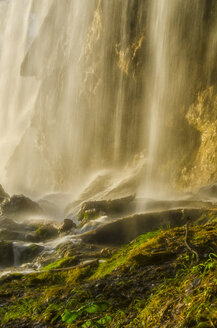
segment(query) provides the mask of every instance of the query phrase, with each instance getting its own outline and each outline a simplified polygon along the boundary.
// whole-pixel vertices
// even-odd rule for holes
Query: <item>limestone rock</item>
[[[195,155],[187,162],[185,164],[181,171],[180,178],[181,185],[188,188],[188,186],[197,188],[208,184],[217,181],[217,172],[216,168],[217,158],[217,93],[213,86],[207,89],[206,89],[199,93],[197,99],[190,107],[186,117],[190,125],[197,129],[200,134],[200,144],[198,149]]]

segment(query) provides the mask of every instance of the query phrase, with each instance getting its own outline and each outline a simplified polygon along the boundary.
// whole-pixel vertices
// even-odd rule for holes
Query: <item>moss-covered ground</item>
[[[187,250],[185,243],[185,228],[168,229],[164,231],[160,230],[143,235],[121,249],[110,258],[103,261],[80,265],[75,265],[74,268],[63,269],[73,264],[75,259],[71,258],[53,264],[42,272],[29,274],[16,274],[1,278],[0,283],[0,327],[30,327],[80,327],[84,328],[123,327],[134,328],[138,327],[153,328],[189,328],[194,327],[198,328],[217,327],[217,223],[190,227],[189,237],[192,246],[199,253],[199,262],[196,262],[191,252]],[[60,268],[60,271],[51,270]]]

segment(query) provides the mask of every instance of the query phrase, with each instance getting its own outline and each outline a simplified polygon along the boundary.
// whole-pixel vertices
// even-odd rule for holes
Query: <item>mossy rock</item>
[[[157,265],[160,263],[165,262],[174,258],[177,254],[173,252],[167,251],[163,252],[158,252],[151,254],[138,254],[136,255],[131,258],[131,261],[134,262],[139,265]]]
[[[78,217],[79,221],[81,221],[82,225],[83,225],[89,221],[97,218],[101,215],[111,215],[115,216],[125,212],[128,210],[129,206],[130,203],[135,199],[135,195],[130,195],[130,196],[118,199],[108,200],[90,201],[83,203],[79,212]]]
[[[217,305],[217,254],[216,225],[190,226],[190,235],[191,241],[201,255],[198,263],[189,260],[190,255],[184,244],[185,228],[169,229],[165,231],[160,230],[142,235],[117,251],[111,258],[101,262],[97,261],[68,268],[75,261],[74,257],[60,259],[52,264],[50,270],[21,276],[17,278],[0,279],[0,299],[4,305],[0,307],[1,327],[21,327],[21,321],[25,319],[25,327],[31,327],[40,325],[64,327],[67,322],[63,320],[66,313],[77,314],[89,304],[107,303],[106,315],[99,312],[91,313],[82,311],[82,316],[78,316],[73,323],[73,327],[95,327],[96,322],[105,327],[144,327],[149,328],[166,326],[171,327],[177,327],[177,321],[180,328],[202,328],[217,327],[216,311]]]
[[[74,228],[76,228],[76,224],[70,219],[65,218],[63,223],[59,229],[60,232],[67,232]]]
[[[72,256],[74,257],[69,257],[63,258],[49,264],[42,269],[43,271],[46,270],[46,271],[53,270],[61,268],[65,268],[73,266],[78,264],[79,262],[79,258],[76,256]]]
[[[44,247],[36,244],[33,244],[28,246],[21,252],[20,261],[21,263],[25,263],[30,262],[43,251]]]
[[[4,229],[0,230],[0,240],[5,240],[9,241],[22,240],[24,239],[24,234],[21,234],[20,232],[8,230],[7,229]]]
[[[12,242],[2,241],[0,243],[0,267],[8,267],[14,265],[14,259],[13,244]]]
[[[53,226],[54,225],[48,224],[46,225],[42,225],[38,227],[36,231],[27,235],[26,238],[27,241],[37,242],[44,241],[50,239],[56,238],[58,235],[58,229]]]

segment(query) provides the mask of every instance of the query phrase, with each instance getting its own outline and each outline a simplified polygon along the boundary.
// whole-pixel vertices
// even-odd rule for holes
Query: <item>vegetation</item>
[[[52,271],[73,265],[75,258],[66,258],[58,261],[44,268],[42,272],[30,274],[17,274],[1,278],[0,285],[0,327],[44,327],[45,325],[53,327],[80,327],[85,328],[128,327],[167,328],[171,327],[186,328],[195,327],[200,328],[217,327],[217,240],[216,236],[217,228],[216,222],[208,225],[190,227],[189,238],[200,256],[198,264],[186,248],[184,242],[185,228],[168,229],[164,231],[160,230],[142,235],[132,242],[121,249],[110,258],[105,260],[101,263],[94,262],[88,265],[76,265],[71,269]]]

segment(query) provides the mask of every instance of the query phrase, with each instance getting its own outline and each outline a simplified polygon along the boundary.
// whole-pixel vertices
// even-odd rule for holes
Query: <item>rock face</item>
[[[14,260],[13,245],[11,242],[0,241],[0,267],[8,267],[13,265],[14,264]]]
[[[40,207],[37,203],[33,201],[29,198],[23,195],[15,195],[10,198],[6,200],[2,206],[2,211],[3,215],[8,216],[14,218],[22,217],[23,216],[32,214],[33,215],[42,215],[43,213],[42,209]]]
[[[1,203],[6,199],[10,197],[4,190],[1,184],[0,186],[0,203]]]
[[[200,188],[200,189],[197,193],[197,195],[202,197],[204,199],[215,199],[216,201],[217,197],[217,183],[212,184],[207,186],[202,187],[204,188]]]
[[[217,181],[217,108],[217,98],[216,87],[213,86],[199,93],[195,102],[190,107],[187,113],[186,118],[191,126],[193,126],[200,134],[200,142],[195,154],[192,157],[188,158],[188,162],[185,162],[180,175],[180,182],[183,187],[198,187]]]

